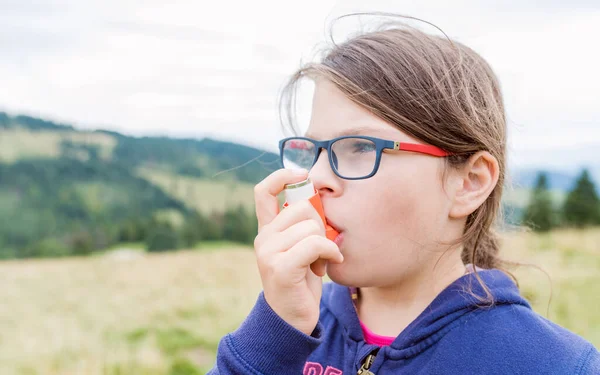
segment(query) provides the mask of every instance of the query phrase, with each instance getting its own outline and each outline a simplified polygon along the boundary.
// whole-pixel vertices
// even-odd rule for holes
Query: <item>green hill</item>
[[[252,187],[278,167],[277,155],[250,147],[208,139],[175,139],[163,137],[130,137],[111,131],[80,131],[71,126],[26,116],[13,116],[0,112],[0,257],[48,256],[87,252],[110,245],[129,236],[133,240],[143,239],[139,233],[157,225],[158,218],[173,217],[194,218],[201,221],[196,211],[207,216],[243,205],[249,212],[253,207]]]

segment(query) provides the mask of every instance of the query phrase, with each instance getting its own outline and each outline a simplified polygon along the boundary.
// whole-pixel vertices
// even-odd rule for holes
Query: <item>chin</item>
[[[347,286],[353,286],[353,280],[349,280],[350,273],[344,271],[345,261],[341,264],[329,263],[327,265],[327,275],[331,280],[337,284]]]

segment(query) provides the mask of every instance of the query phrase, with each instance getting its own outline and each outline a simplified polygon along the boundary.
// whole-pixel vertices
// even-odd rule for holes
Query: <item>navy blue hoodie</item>
[[[600,354],[591,343],[546,319],[533,311],[512,280],[502,270],[479,270],[479,275],[485,282],[497,302],[491,307],[478,307],[476,299],[464,290],[469,287],[478,295],[485,296],[484,292],[472,273],[459,278],[441,292],[423,312],[397,336],[391,345],[381,347],[365,343],[359,320],[352,301],[349,288],[331,282],[324,284],[320,308],[320,319],[313,333],[309,336],[289,325],[272,310],[261,292],[256,304],[246,319],[236,331],[223,337],[219,343],[216,365],[208,374],[215,375],[245,374],[266,375],[343,375],[366,374],[561,374],[589,374],[600,375]]]

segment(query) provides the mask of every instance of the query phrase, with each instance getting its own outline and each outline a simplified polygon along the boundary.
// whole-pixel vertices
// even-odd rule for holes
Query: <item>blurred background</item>
[[[278,167],[277,141],[284,136],[278,122],[277,95],[289,74],[327,43],[330,21],[355,10],[395,12],[425,19],[481,54],[497,73],[503,90],[509,124],[509,179],[503,201],[505,258],[539,266],[514,269],[523,293],[538,312],[600,346],[600,272],[600,161],[599,50],[593,46],[600,35],[600,3],[591,1],[545,1],[543,5],[519,1],[369,1],[306,0],[302,2],[254,1],[147,1],[0,0],[0,302],[0,374],[204,374],[213,366],[220,338],[238,327],[253,306],[261,288],[252,245],[256,232],[252,187]],[[364,18],[337,21],[333,30],[337,42],[364,25]],[[302,88],[298,115],[305,125],[310,109],[310,85]],[[439,34],[433,27],[420,23],[422,30]]]

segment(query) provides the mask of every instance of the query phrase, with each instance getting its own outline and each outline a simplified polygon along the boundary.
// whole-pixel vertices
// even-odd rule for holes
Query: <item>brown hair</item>
[[[498,160],[500,171],[498,182],[488,199],[467,218],[463,234],[453,245],[463,243],[462,260],[475,266],[475,276],[485,291],[486,297],[476,296],[481,302],[493,304],[492,294],[477,273],[477,267],[501,269],[513,278],[518,285],[516,278],[504,268],[515,263],[502,260],[499,256],[500,244],[493,225],[501,215],[501,198],[505,178],[506,158],[506,118],[499,82],[490,65],[472,49],[447,37],[431,35],[400,22],[386,22],[373,31],[355,36],[339,45],[335,44],[326,50],[320,62],[308,63],[294,73],[285,87],[280,98],[280,115],[283,126],[288,126],[298,135],[294,119],[297,83],[304,77],[325,78],[337,86],[349,99],[413,137],[453,153],[446,161],[448,166],[457,168],[465,164],[478,151],[486,150]]]

